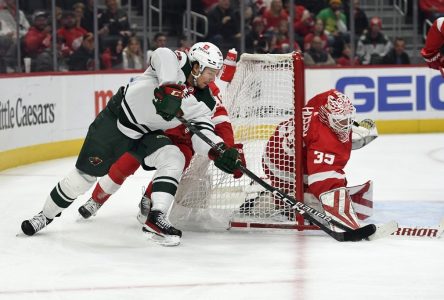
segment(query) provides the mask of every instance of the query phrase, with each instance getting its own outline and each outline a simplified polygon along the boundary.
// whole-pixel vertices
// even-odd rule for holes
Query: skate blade
[[[144,225],[147,220],[147,216],[143,215],[139,210],[137,217],[138,222],[142,224],[140,225]]]
[[[90,216],[92,217],[87,218],[83,217],[80,213],[78,213],[76,218],[75,221],[80,223],[85,222],[89,222],[92,218],[93,220],[93,216],[95,215]]]
[[[32,237],[25,234],[22,232],[18,232],[15,236],[18,238],[25,238]]]
[[[145,228],[141,228],[144,234],[148,239],[148,240],[153,242],[159,245],[168,247],[173,246],[178,246],[180,243],[180,239],[182,239],[178,236],[162,236],[158,234],[149,231]]]

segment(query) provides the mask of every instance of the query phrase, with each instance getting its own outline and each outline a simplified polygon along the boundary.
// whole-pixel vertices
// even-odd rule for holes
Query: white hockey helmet
[[[319,116],[321,121],[325,124],[329,126],[332,130],[338,137],[341,142],[348,142],[356,110],[351,101],[346,95],[336,90],[331,90],[327,97],[327,103],[319,108]]]
[[[223,57],[221,52],[219,48],[213,44],[208,42],[198,42],[193,45],[189,51],[188,54],[191,63],[197,61],[200,66],[200,73],[202,73],[205,67],[220,70],[223,65]]]

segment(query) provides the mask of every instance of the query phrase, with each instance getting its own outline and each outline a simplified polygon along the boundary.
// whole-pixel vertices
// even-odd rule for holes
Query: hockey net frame
[[[266,228],[303,230],[318,228],[310,225],[306,225],[303,217],[293,211],[289,212],[287,207],[286,214],[295,214],[291,220],[276,220],[274,214],[268,222],[267,217],[260,216],[257,221],[255,216],[239,217],[240,213],[227,204],[221,204],[220,199],[213,199],[216,190],[219,198],[230,199],[225,203],[230,203],[250,194],[263,195],[266,191],[256,191],[244,184],[241,189],[233,184],[214,184],[214,178],[221,176],[228,178],[229,174],[221,174],[207,158],[194,156],[189,168],[184,173],[176,195],[176,200],[170,215],[171,221],[181,228],[192,230],[208,230],[238,228]],[[240,125],[235,122],[241,114],[234,101],[240,101],[238,93],[239,87],[236,82],[242,85],[243,65],[258,66],[258,72],[263,71],[265,78],[271,72],[289,72],[285,87],[289,89],[286,93],[284,98],[291,98],[286,111],[292,111],[291,115],[287,115],[272,124],[264,125],[256,125],[257,128],[267,127],[266,137],[256,137],[256,132],[248,135],[250,141],[256,139],[262,139],[262,142],[271,135],[278,124],[290,116],[294,118],[294,161],[302,162],[302,149],[303,145],[302,136],[303,127],[302,120],[302,111],[305,101],[305,82],[303,56],[299,51],[288,54],[243,54],[238,64],[238,69],[232,82],[223,98],[223,102],[229,113],[235,133],[236,142],[245,142],[244,129],[255,125]],[[304,193],[303,176],[303,163],[295,163],[294,196],[297,200],[302,202]],[[251,158],[246,157],[248,168],[259,163],[257,158],[252,163]],[[262,115],[266,106],[262,105],[257,109]],[[247,155],[249,149],[244,149]],[[247,181],[244,175],[242,181]],[[234,207],[239,208],[239,202]],[[269,200],[274,197],[267,196]],[[258,96],[264,98],[264,94]],[[282,211],[279,217],[283,217]],[[270,111],[274,109],[270,106]]]

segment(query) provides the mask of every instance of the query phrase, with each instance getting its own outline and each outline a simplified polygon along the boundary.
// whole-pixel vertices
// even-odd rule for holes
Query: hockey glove
[[[209,152],[209,158],[213,160],[216,167],[225,172],[240,177],[238,171],[241,172],[238,168],[241,163],[242,165],[241,156],[237,147],[228,148],[225,143],[217,143],[218,148],[224,150],[222,154],[218,153],[212,149]],[[241,146],[240,149],[241,151]]]
[[[241,165],[246,166],[246,162],[243,150],[243,144],[236,144],[232,147],[235,148],[236,148],[239,154],[239,158],[240,162]],[[236,179],[238,179],[242,177],[243,175],[242,171],[238,168],[233,171],[233,177]]]
[[[170,121],[177,115],[182,113],[180,108],[183,95],[183,91],[181,86],[176,84],[169,84],[158,87],[154,91],[154,96],[153,103],[156,109],[156,113],[160,115],[165,121]]]
[[[443,67],[444,67],[444,59],[439,51],[427,53],[423,48],[421,51],[421,55],[422,55],[426,63],[428,64],[429,68],[435,69],[438,70]]]
[[[374,121],[370,119],[365,119],[359,122],[359,126],[361,126],[365,128],[366,128],[371,131],[371,130],[376,128],[376,125]]]
[[[354,126],[352,126],[352,150],[356,150],[361,148],[365,146],[371,142],[378,137],[378,133],[375,122],[370,119],[364,119],[358,123],[354,121]]]

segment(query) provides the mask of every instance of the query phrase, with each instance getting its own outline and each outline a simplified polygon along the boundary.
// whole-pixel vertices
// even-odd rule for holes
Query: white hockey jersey
[[[122,112],[119,116],[117,125],[120,131],[131,139],[140,139],[145,134],[157,130],[166,130],[176,127],[181,124],[179,120],[175,119],[167,121],[157,114],[153,103],[154,95],[154,89],[160,85],[171,83],[180,84],[185,83],[187,78],[191,71],[191,66],[186,54],[178,51],[174,52],[166,48],[158,48],[153,52],[150,65],[146,71],[141,75],[134,78],[128,85],[122,104]],[[186,89],[183,97],[181,107],[184,114],[183,117],[197,125],[200,130],[214,142],[218,143],[223,140],[214,133],[214,126],[211,119],[216,106],[216,102],[208,87],[207,88],[189,93]],[[193,146],[196,152],[203,155],[207,155],[210,147],[199,138],[193,136],[192,140]]]

